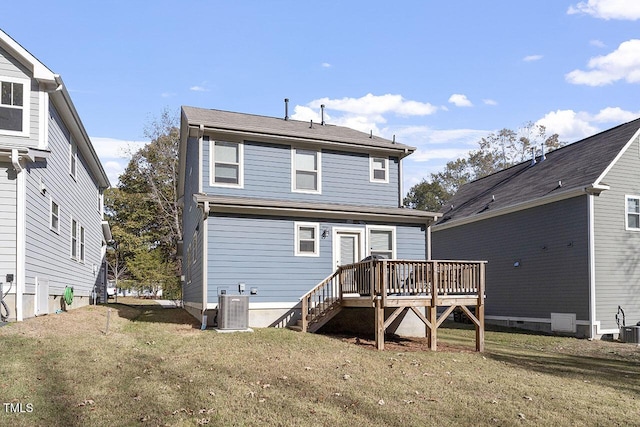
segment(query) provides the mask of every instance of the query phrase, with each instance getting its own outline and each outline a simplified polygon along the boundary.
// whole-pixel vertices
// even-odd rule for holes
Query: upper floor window
[[[379,226],[368,227],[369,254],[389,259],[394,259],[396,251],[395,231],[395,227]]]
[[[58,204],[52,200],[50,200],[50,229],[56,232],[57,233],[59,233],[59,227],[60,209]]]
[[[389,182],[388,170],[389,162],[388,158],[380,157],[370,157],[370,182],[374,182],[387,183]]]
[[[78,225],[76,220],[72,219],[71,224],[71,249],[70,247],[71,258],[75,260],[78,258],[78,252],[77,254],[78,246]]]
[[[211,157],[210,168],[210,185],[215,186],[220,186],[243,187],[243,143],[223,141],[211,141],[210,146],[210,153]],[[205,135],[204,140],[210,140]]]
[[[24,136],[28,136],[29,102],[28,104],[29,86],[29,79],[17,79],[5,77],[0,77],[0,133],[11,135]]]
[[[626,196],[626,230],[640,230],[640,197],[636,196]]]
[[[77,151],[77,145],[72,137],[70,137],[70,152],[69,150],[70,155],[70,159],[69,163],[70,167],[69,172],[71,176],[75,179],[77,179],[77,162],[78,158]]]
[[[293,148],[292,151],[292,191],[308,193],[321,193],[321,152],[312,150],[300,149]]]

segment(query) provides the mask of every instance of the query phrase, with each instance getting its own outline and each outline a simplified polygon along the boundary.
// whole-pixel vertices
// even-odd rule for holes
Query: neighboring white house
[[[0,283],[3,297],[0,309],[3,318],[20,321],[26,318],[53,312],[58,309],[87,305],[96,286],[103,286],[105,277],[103,263],[109,231],[107,223],[103,221],[103,192],[110,184],[69,95],[59,75],[55,74],[13,39],[0,30]],[[65,304],[63,296],[72,290],[75,295],[71,305]]]

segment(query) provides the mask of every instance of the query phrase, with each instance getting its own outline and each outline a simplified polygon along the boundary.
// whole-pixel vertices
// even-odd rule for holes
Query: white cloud
[[[602,48],[606,47],[605,43],[600,40],[594,39],[589,42],[590,45],[600,48]]]
[[[589,136],[597,132],[599,129],[591,124],[587,116],[583,113],[577,113],[572,110],[556,110],[548,113],[541,119],[535,123],[546,126],[547,135],[558,134],[561,141],[565,141],[572,142]]]
[[[492,99],[483,99],[483,103],[486,105],[494,106],[498,105],[497,101],[496,101]]]
[[[372,132],[377,135],[388,134],[381,126],[387,123],[387,116],[392,115],[404,117],[409,116],[423,116],[435,113],[439,108],[427,103],[405,99],[400,95],[374,95],[370,93],[360,98],[344,98],[338,99],[322,98],[314,100],[304,105],[296,105],[291,118],[295,120],[307,121],[312,120],[320,124],[321,118],[321,105],[325,105],[325,122],[334,125],[349,127],[367,133]]]
[[[567,12],[569,14],[587,14],[597,18],[608,20],[610,19],[629,20],[635,21],[640,18],[640,3],[636,0],[589,0],[586,2],[582,1],[575,5],[570,6]]]
[[[166,92],[162,92],[160,96],[164,98],[167,98],[172,97],[176,95],[175,93]]]
[[[541,60],[543,57],[543,55],[528,55],[523,58],[523,61],[527,62],[531,62]]]
[[[640,117],[640,111],[636,112],[626,111],[618,107],[606,107],[598,113],[592,117],[593,121],[601,123],[621,123],[628,122]]]
[[[381,95],[374,95],[370,93],[360,98],[351,98],[347,97],[339,99],[321,98],[307,103],[307,107],[319,109],[320,105],[323,104],[329,109],[346,113],[371,116],[386,114],[390,113],[403,116],[423,116],[432,114],[436,112],[439,108],[429,103],[407,100],[400,95],[389,94]]]
[[[640,117],[640,111],[636,112],[628,111],[622,109],[618,107],[607,107],[594,114],[586,112],[576,112],[572,110],[560,110],[549,112],[541,119],[536,122],[536,124],[543,124],[547,129],[547,135],[557,133],[561,141],[573,142],[592,135],[602,130],[598,125],[603,124],[609,127],[630,121]]]
[[[473,106],[472,102],[465,96],[467,95],[459,94],[452,94],[449,99],[448,102],[453,104],[458,107],[469,107]]]
[[[589,71],[577,70],[572,71],[564,77],[569,83],[593,86],[600,86],[609,84],[623,79],[629,83],[640,83],[640,39],[633,39],[624,42],[614,51],[608,55],[591,58],[588,63]]]
[[[324,68],[331,68],[332,65],[330,63],[324,62],[320,65]]]
[[[190,89],[191,91],[202,92],[207,92],[210,90],[205,87],[200,85],[194,85],[196,86],[191,86]]]
[[[92,144],[107,174],[112,186],[117,186],[119,175],[123,173],[131,157],[131,155],[148,143],[148,141],[128,141],[111,138],[95,137],[90,137]]]

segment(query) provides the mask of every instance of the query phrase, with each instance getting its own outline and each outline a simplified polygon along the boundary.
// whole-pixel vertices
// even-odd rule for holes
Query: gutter
[[[444,223],[433,225],[433,231],[435,232],[483,220],[540,206],[583,195],[598,195],[603,191],[610,189],[610,186],[593,184],[586,187],[579,187],[567,190],[562,192],[539,198],[518,203],[493,210],[489,210],[482,213],[448,221]]]

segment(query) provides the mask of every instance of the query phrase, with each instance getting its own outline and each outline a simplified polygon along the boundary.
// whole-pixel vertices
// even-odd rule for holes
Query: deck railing
[[[339,277],[342,293],[357,294],[361,296],[400,295],[478,295],[482,278],[482,266],[485,261],[432,261],[375,259],[347,265],[340,267]]]
[[[463,295],[469,296],[483,294],[484,272],[485,261],[436,261],[374,259],[338,267],[338,269],[301,297],[302,319],[302,329],[306,331],[311,323],[319,321],[332,309],[339,305],[345,296],[370,297],[372,301],[379,297],[386,301],[387,296],[426,296],[435,297]]]

